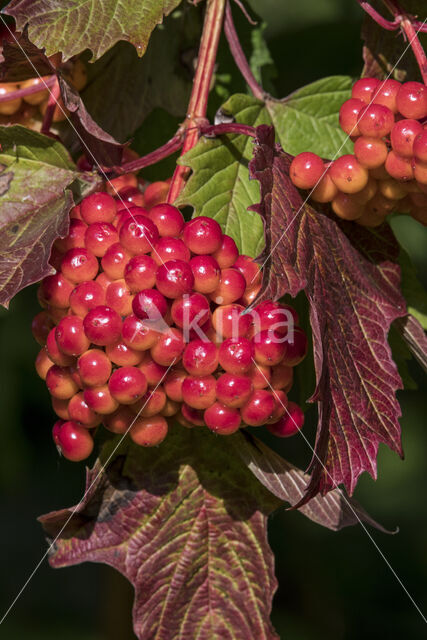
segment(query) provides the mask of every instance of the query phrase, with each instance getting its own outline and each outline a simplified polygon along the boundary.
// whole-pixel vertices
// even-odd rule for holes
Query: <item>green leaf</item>
[[[407,252],[401,249],[399,261],[401,269],[401,273],[402,281],[401,285],[403,294],[407,302],[408,308],[408,313],[412,314],[419,322],[424,329],[427,330],[427,292],[417,277],[417,272]]]
[[[65,236],[68,230],[68,213],[73,203],[71,192],[67,190],[78,174],[75,166],[64,147],[57,141],[20,126],[0,127],[0,304],[7,306],[11,298],[24,287],[39,280],[53,271],[48,263],[52,244],[58,236]]]
[[[249,60],[250,66],[256,80],[264,89],[269,91],[273,86],[272,80],[277,77],[277,72],[266,41],[264,35],[267,25],[264,21],[251,29],[251,36],[252,52]]]
[[[94,59],[98,58],[120,40],[132,42],[140,56],[144,55],[151,33],[156,25],[162,23],[164,17],[179,5],[181,0],[140,0],[136,2],[132,0],[72,0],[60,3],[55,0],[12,0],[3,11],[16,19],[17,31],[22,31],[27,24],[30,41],[41,48],[45,47],[47,56],[61,51],[65,60],[87,49],[92,50]]]
[[[267,542],[266,516],[281,502],[263,487],[239,459],[226,437],[217,437],[204,428],[188,430],[175,424],[164,443],[154,449],[139,447],[127,439],[109,462],[108,458],[117,442],[116,438],[105,448],[101,459],[87,475],[87,492],[77,507],[47,514],[40,519],[48,536],[56,540],[49,559],[52,566],[63,567],[87,561],[107,563],[123,573],[135,586],[134,629],[139,640],[154,638],[169,640],[232,638],[236,640],[279,640],[269,621],[272,599],[276,586],[272,554]]]
[[[234,238],[241,253],[254,257],[260,253],[264,244],[264,236],[262,220],[258,214],[246,210],[249,206],[259,201],[259,187],[256,181],[249,181],[248,164],[252,156],[253,139],[240,135],[231,135],[215,139],[202,138],[193,149],[180,159],[180,164],[192,167],[193,173],[177,201],[178,206],[188,205],[193,207],[196,216],[202,215],[214,218],[221,224],[223,231]],[[268,115],[263,107],[263,103],[243,94],[236,94],[222,106],[222,112],[233,115],[237,122],[255,126],[269,121]]]

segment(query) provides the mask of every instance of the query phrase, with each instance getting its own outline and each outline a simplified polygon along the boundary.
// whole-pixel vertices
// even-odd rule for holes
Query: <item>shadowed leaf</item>
[[[3,82],[13,82],[22,81],[39,75],[43,76],[50,75],[56,71],[43,51],[30,42],[25,31],[23,34],[15,33],[15,40],[5,41],[0,56],[0,80]]]
[[[402,384],[387,341],[387,336],[391,321],[406,314],[405,302],[400,292],[400,270],[398,264],[398,246],[388,225],[384,225],[374,233],[354,223],[340,223],[326,211],[320,212],[304,204],[301,196],[288,177],[291,158],[274,146],[274,132],[271,127],[262,126],[257,128],[258,138],[249,171],[261,182],[261,204],[254,207],[264,219],[266,227],[266,248],[259,261],[266,264],[262,294],[259,299],[271,298],[277,299],[287,292],[294,296],[303,289],[309,301],[317,385],[312,400],[318,402],[319,422],[314,455],[311,463],[312,475],[306,500],[320,491],[325,492],[343,482],[352,494],[360,474],[365,470],[376,478],[376,459],[379,443],[383,442],[401,455],[400,428],[398,421],[400,409],[394,393]]]
[[[399,318],[395,323],[395,326],[415,358],[423,368],[427,372],[427,337],[423,328],[417,319],[411,315],[409,315],[403,318]]]
[[[96,60],[119,40],[130,41],[136,48],[140,56],[144,54],[152,31],[173,9],[179,5],[181,0],[141,0],[137,3],[132,0],[75,0],[59,3],[55,0],[12,0],[3,12],[15,18],[18,30],[22,31],[27,24],[30,41],[40,47],[44,47],[48,56],[61,50],[64,60],[89,48]]]
[[[184,640],[188,638],[236,640],[279,640],[269,621],[272,597],[276,587],[272,555],[266,539],[266,515],[280,504],[254,477],[236,457],[226,438],[217,437],[203,429],[189,430],[176,426],[159,449],[145,449],[126,441],[103,472],[99,461],[88,474],[86,495],[77,508],[53,512],[40,519],[48,536],[56,540],[49,560],[52,566],[59,567],[90,561],[107,563],[122,572],[135,587],[134,630],[139,640]],[[111,443],[103,455],[104,460],[113,447]]]

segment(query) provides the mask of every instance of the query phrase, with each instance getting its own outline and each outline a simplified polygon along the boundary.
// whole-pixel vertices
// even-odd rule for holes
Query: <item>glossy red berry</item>
[[[131,254],[123,248],[119,242],[116,242],[109,247],[101,260],[101,265],[107,277],[113,280],[125,277],[125,269],[131,258]]]
[[[158,266],[170,260],[181,260],[187,263],[190,259],[190,252],[188,248],[181,239],[170,237],[161,237],[155,245],[151,253],[151,256]]]
[[[212,257],[214,258],[221,269],[225,269],[231,267],[235,262],[239,255],[239,252],[235,242],[229,235],[223,234],[222,239],[221,246],[213,253]]]
[[[392,149],[388,154],[385,164],[385,168],[389,175],[397,180],[402,181],[408,181],[414,179],[414,173],[411,161],[411,159],[403,157],[399,155]]]
[[[350,98],[342,104],[339,113],[339,123],[342,130],[349,136],[357,136],[361,134],[358,126],[358,121],[360,112],[367,104],[362,100],[354,98]]]
[[[165,438],[168,432],[168,427],[166,419],[161,414],[146,418],[137,418],[129,431],[130,437],[136,444],[147,447],[152,446],[158,446]]]
[[[193,290],[194,278],[190,265],[182,260],[170,260],[158,267],[156,275],[156,285],[158,290],[166,297],[174,299],[189,293]]]
[[[67,408],[70,420],[83,424],[87,428],[93,428],[100,424],[101,420],[100,416],[93,411],[85,402],[83,392],[77,392],[69,401]]]
[[[206,255],[192,257],[189,263],[193,273],[194,279],[194,290],[201,293],[212,293],[219,286],[221,274],[221,271],[217,261],[212,256]]]
[[[75,285],[62,274],[58,273],[52,276],[48,276],[42,280],[40,287],[40,295],[43,301],[54,307],[62,308],[66,309],[69,305],[69,299]]]
[[[120,406],[115,412],[104,417],[103,421],[104,427],[113,433],[118,434],[124,434],[128,431],[132,424],[135,420],[135,415],[128,406]]]
[[[206,297],[199,293],[194,293],[174,300],[171,309],[172,320],[177,326],[183,329],[187,341],[191,331],[196,330],[206,324],[209,320],[211,315],[209,302]],[[197,336],[202,339],[204,336]]]
[[[139,351],[144,351],[151,348],[157,341],[160,335],[156,331],[133,314],[131,314],[124,320],[122,328],[122,338],[124,343],[133,349]]]
[[[254,348],[254,357],[257,363],[267,366],[273,366],[279,364],[282,360],[287,350],[287,343],[284,334],[270,330],[264,330],[256,334],[252,340]]]
[[[310,194],[310,196],[313,201],[322,203],[331,202],[335,196],[338,192],[338,189],[334,183],[331,178],[329,169],[323,176],[320,181],[314,189]]]
[[[418,134],[414,140],[413,147],[413,153],[415,158],[421,162],[427,163],[427,129],[424,129],[422,133]]]
[[[254,348],[252,342],[245,338],[237,338],[239,339],[227,338],[221,345],[219,349],[219,363],[224,370],[229,373],[238,375],[243,374],[249,371],[253,363],[254,355]]]
[[[139,366],[139,368],[144,374],[150,387],[154,387],[164,381],[168,372],[168,368],[155,362],[150,356],[146,356]]]
[[[163,181],[157,181],[152,183],[147,186],[144,192],[144,198],[146,207],[149,209],[160,203],[165,203],[169,189],[169,182]]]
[[[68,315],[63,318],[56,327],[55,336],[59,349],[67,355],[74,356],[78,356],[89,349],[90,342],[85,333],[83,325],[83,321],[81,317],[73,315]]]
[[[204,420],[206,425],[210,430],[219,435],[229,435],[236,432],[239,428],[241,423],[241,418],[239,412],[235,409],[226,406],[219,402],[216,402],[204,412]]]
[[[301,362],[305,357],[307,353],[308,345],[307,337],[304,331],[299,327],[295,327],[293,334],[288,335],[285,343],[286,347],[285,355],[282,360],[282,363],[289,366],[295,366]]]
[[[163,203],[162,204],[158,204],[151,208],[149,215],[151,220],[155,223],[161,237],[166,236],[171,236],[178,237],[182,232],[184,225],[184,219],[179,209],[169,204]]]
[[[119,406],[118,402],[111,394],[107,385],[87,388],[84,391],[84,399],[87,405],[94,411],[99,414],[104,415],[110,414],[117,410]]]
[[[266,330],[271,330],[286,334],[293,329],[293,328],[299,321],[298,315],[294,308],[289,305],[283,304],[267,300],[257,305],[251,312],[251,316],[253,329],[253,334]]]
[[[217,334],[223,338],[242,338],[247,336],[252,325],[252,317],[250,313],[244,313],[245,309],[242,305],[236,304],[231,304],[217,307],[212,316],[212,323]]]
[[[119,234],[120,242],[126,250],[133,255],[147,253],[151,251],[159,238],[158,230],[154,223],[148,218],[144,216],[138,215],[127,219],[122,226]]]
[[[272,393],[276,403],[276,406],[273,414],[268,423],[275,423],[286,413],[288,404],[288,399],[287,395],[284,390],[276,389],[272,391]]]
[[[281,364],[272,368],[271,385],[274,389],[283,389],[288,392],[293,382],[293,368],[289,365]]]
[[[109,248],[113,245],[118,242],[118,234],[115,227],[110,223],[103,223],[97,222],[88,226],[85,235],[85,245],[87,249],[97,257],[103,257]]]
[[[360,164],[354,155],[350,154],[345,154],[334,161],[330,167],[329,172],[331,178],[338,189],[345,193],[354,193],[363,189],[367,184],[369,176],[367,169]]]
[[[253,391],[253,386],[251,378],[247,376],[237,375],[226,373],[220,375],[216,383],[216,398],[224,405],[234,408],[239,408],[247,402]]]
[[[221,248],[222,240],[222,231],[220,226],[216,221],[211,218],[203,216],[199,216],[184,224],[183,237],[184,242],[191,252],[197,255],[201,255],[212,254]]]
[[[133,366],[138,365],[142,362],[144,355],[140,350],[136,350],[129,346],[123,341],[120,340],[105,347],[105,353],[112,363],[119,366]]]
[[[160,292],[155,289],[145,289],[136,294],[133,300],[132,305],[133,313],[140,319],[148,319],[155,322],[159,320],[165,316],[168,310],[168,306],[165,297]]]
[[[427,185],[427,163],[420,162],[415,157],[412,162],[413,171],[415,180],[421,185]]]
[[[149,220],[149,212],[144,208],[136,206],[130,206],[123,205],[123,207],[119,210],[114,222],[119,234],[125,222],[133,220],[137,217],[142,217]]]
[[[72,421],[63,422],[59,421],[54,425],[52,433],[55,444],[62,455],[67,459],[71,461],[78,462],[84,460],[92,453],[94,445],[93,439],[88,429]]]
[[[277,366],[273,368],[255,363],[250,369],[246,375],[250,378],[254,389],[262,389],[270,386],[272,379],[273,372],[279,367]]]
[[[216,379],[211,375],[206,376],[189,376],[184,379],[182,386],[182,394],[184,402],[191,407],[199,410],[206,409],[214,403],[216,399]]]
[[[182,332],[176,328],[170,328],[169,330],[159,334],[159,338],[150,350],[150,354],[154,361],[163,366],[169,366],[177,363],[180,359],[185,347],[185,343]]]
[[[156,280],[156,276],[157,264],[149,255],[138,255],[129,260],[124,270],[124,277],[129,290],[133,293],[146,289],[150,289],[154,287]]]
[[[186,371],[182,369],[176,369],[174,368],[168,372],[164,380],[163,386],[166,393],[168,397],[173,401],[179,403],[183,402],[183,398],[182,389],[183,382],[188,375]]]
[[[358,124],[360,133],[365,136],[377,138],[381,138],[389,134],[394,124],[394,117],[392,111],[386,107],[380,104],[369,104],[360,111],[359,115]]]
[[[239,300],[242,296],[246,288],[246,281],[242,274],[237,269],[229,268],[221,271],[220,283],[213,293],[209,295],[215,303],[221,305],[227,305]]]
[[[84,248],[77,248],[68,250],[61,263],[61,270],[63,275],[71,282],[78,283],[94,279],[98,272],[99,268],[98,260],[91,252]]]
[[[163,388],[160,386],[155,387],[157,388],[151,389],[149,388],[144,396],[132,406],[133,411],[138,415],[145,417],[150,417],[160,413],[164,409],[166,402],[166,395]]]
[[[335,214],[339,217],[346,220],[355,220],[363,215],[364,209],[363,204],[355,198],[359,194],[348,194],[339,192],[332,202],[331,207]]]
[[[374,95],[380,84],[379,80],[375,78],[366,77],[360,79],[354,83],[351,94],[352,98],[360,99],[366,104],[370,103]]]
[[[144,205],[144,196],[142,192],[135,186],[130,185],[124,187],[120,189],[117,197],[118,209],[124,208],[132,206],[143,207]]]
[[[83,318],[90,310],[98,306],[105,304],[105,291],[98,282],[90,280],[92,281],[86,281],[78,284],[71,293],[69,301],[71,310],[74,314]]]
[[[71,365],[75,363],[75,358],[72,356],[64,354],[59,348],[58,344],[56,340],[56,327],[53,327],[50,331],[47,337],[46,342],[46,347],[47,353],[50,359],[57,365],[62,367],[66,367]]]
[[[427,117],[427,87],[419,82],[411,81],[402,84],[397,94],[396,103],[398,111],[406,118],[420,120]]]
[[[354,146],[354,155],[363,167],[370,169],[379,167],[383,165],[387,157],[388,149],[386,143],[382,140],[377,138],[361,136],[356,139]]]
[[[251,426],[260,426],[268,422],[274,414],[276,407],[276,400],[271,392],[263,389],[256,389],[245,405],[241,409],[241,417],[244,423]]]
[[[295,156],[290,165],[289,175],[294,185],[302,189],[311,189],[315,187],[322,177],[325,171],[325,167],[322,159],[317,154],[310,152],[303,152]]]
[[[52,396],[51,399],[52,403],[52,407],[56,415],[63,420],[66,421],[70,420],[70,416],[68,410],[69,399],[65,399],[63,400]]]
[[[105,294],[105,304],[113,309],[121,316],[125,316],[132,313],[132,306],[133,296],[128,287],[124,279],[118,279],[111,283],[107,288]]]
[[[413,146],[416,136],[422,132],[423,128],[421,124],[418,120],[410,119],[404,119],[395,123],[391,132],[390,139],[393,150],[399,155],[407,158],[411,158],[413,154]]]
[[[61,367],[55,364],[48,371],[46,377],[46,385],[51,395],[62,400],[71,398],[80,389],[73,379],[69,368]]]
[[[191,375],[204,376],[212,374],[216,369],[218,365],[218,349],[214,343],[197,339],[193,339],[185,348],[182,358],[182,362],[184,367]]]
[[[302,427],[304,423],[304,414],[300,407],[296,403],[289,401],[286,412],[280,420],[276,423],[267,425],[267,429],[276,436],[283,437],[288,437],[297,433]]]
[[[245,279],[247,287],[253,287],[260,284],[262,279],[262,273],[259,265],[249,256],[242,254],[241,253],[236,260],[233,266],[242,273]]]
[[[88,224],[99,222],[111,223],[116,215],[117,208],[114,198],[106,193],[102,192],[98,192],[85,197],[80,204],[80,212],[83,220]]]
[[[115,342],[119,339],[121,332],[122,322],[120,317],[115,310],[107,306],[101,305],[88,312],[83,321],[84,328],[86,335],[91,342],[100,346],[104,346]]]
[[[128,366],[117,368],[112,374],[108,383],[108,387],[111,394],[119,403],[127,405],[135,403],[140,398],[144,395],[147,389],[147,380],[141,370],[136,367]]]
[[[82,220],[76,219],[70,219],[70,225],[68,234],[65,238],[61,238],[55,241],[55,246],[60,252],[64,253],[73,248],[80,248],[85,247],[85,237],[88,227]]]
[[[373,96],[373,102],[376,104],[381,104],[387,107],[394,113],[398,111],[396,102],[397,94],[400,88],[401,83],[396,80],[390,78],[385,80],[380,83],[375,90]]]
[[[84,384],[90,386],[102,386],[107,382],[111,374],[112,367],[110,359],[107,356],[104,351],[97,349],[90,349],[79,357],[77,364],[78,371]]]
[[[50,359],[46,348],[44,346],[39,352],[36,358],[35,362],[35,366],[37,373],[41,379],[45,380],[47,373],[51,366],[55,363]]]
[[[200,426],[205,426],[204,415],[204,411],[196,409],[184,403],[181,406],[181,415],[187,423],[183,423],[182,420],[178,420],[182,425],[187,427]]]

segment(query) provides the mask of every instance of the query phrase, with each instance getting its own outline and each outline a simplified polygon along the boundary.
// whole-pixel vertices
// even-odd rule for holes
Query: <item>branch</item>
[[[423,80],[424,84],[427,84],[427,60],[425,52],[421,44],[416,31],[410,19],[406,17],[404,17],[401,22],[401,27],[407,37],[413,51],[415,57],[417,61]]]
[[[256,138],[255,128],[254,127],[237,123],[223,123],[225,124],[213,125],[205,125],[200,128],[200,134],[207,137],[213,137],[225,134],[236,134],[245,135]]]
[[[396,20],[392,22],[383,17],[380,13],[375,10],[369,3],[363,0],[357,0],[358,3],[365,12],[382,27],[387,30],[393,31],[398,29],[400,24],[400,20]]]
[[[53,119],[54,112],[57,105],[60,94],[60,89],[58,80],[55,77],[55,82],[49,96],[47,107],[45,112],[41,129],[41,133],[48,135],[50,133],[50,129]]]
[[[263,90],[256,80],[251,70],[247,59],[240,44],[233,20],[229,0],[227,0],[227,3],[225,11],[225,23],[224,28],[226,37],[233,57],[236,64],[253,94],[255,98],[262,100],[264,99],[265,95]]]
[[[178,133],[166,143],[157,149],[142,157],[119,166],[112,167],[112,171],[117,175],[120,175],[133,172],[136,172],[146,167],[154,164],[171,155],[180,149],[183,143],[183,132],[181,129]]]
[[[184,141],[182,151],[182,155],[191,149],[196,143],[199,137],[199,127],[206,119],[207,103],[215,65],[217,50],[222,28],[225,0],[208,0],[198,58],[198,62],[186,118]],[[178,164],[173,175],[168,196],[168,202],[173,203],[181,192],[189,172],[189,168]]]

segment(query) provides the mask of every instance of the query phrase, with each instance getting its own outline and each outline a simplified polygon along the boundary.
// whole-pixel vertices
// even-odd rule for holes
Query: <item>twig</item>
[[[252,137],[256,137],[255,128],[251,126],[237,123],[225,123],[217,125],[210,125],[202,126],[200,130],[200,134],[208,137],[212,137],[221,135],[226,134],[237,134],[244,135]]]
[[[58,80],[55,77],[55,82],[49,96],[47,107],[45,112],[41,129],[41,133],[48,135],[50,133],[50,129],[53,119],[55,109],[58,103],[58,100],[60,96],[60,89]]]
[[[146,167],[154,164],[171,155],[180,149],[183,143],[183,131],[179,130],[177,134],[166,143],[157,149],[135,160],[133,160],[120,166],[113,167],[112,170],[116,175],[121,175],[127,173],[136,172]]]

